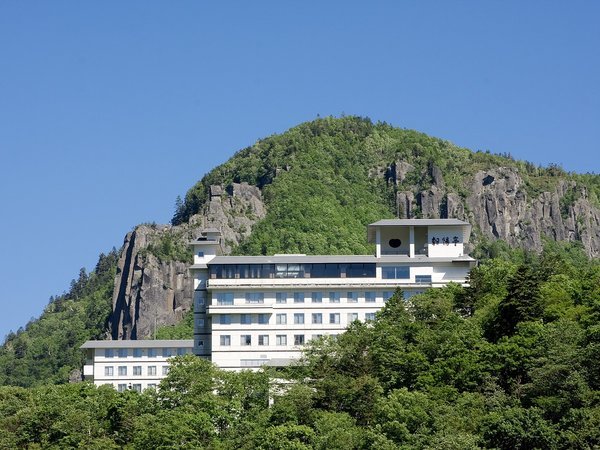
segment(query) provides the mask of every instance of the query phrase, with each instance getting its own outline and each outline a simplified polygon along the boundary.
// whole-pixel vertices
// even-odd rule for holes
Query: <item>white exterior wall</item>
[[[234,370],[257,368],[274,360],[292,360],[301,357],[302,346],[294,343],[295,335],[303,335],[305,344],[316,335],[336,335],[343,332],[349,324],[349,314],[356,314],[357,319],[363,321],[371,317],[384,306],[386,299],[400,286],[408,297],[432,287],[442,287],[450,281],[465,284],[473,260],[451,261],[464,255],[464,225],[414,225],[408,226],[380,226],[374,228],[375,256],[375,278],[276,278],[207,278],[213,255],[204,249],[204,257],[198,257],[197,252],[200,246],[210,247],[210,241],[195,241],[195,289],[206,293],[206,303],[201,304],[195,299],[195,311],[205,311],[202,322],[197,322],[201,317],[196,315],[195,342],[203,331],[203,350],[195,346],[193,353],[210,357],[218,367]],[[385,266],[409,268],[409,278],[383,279],[383,270]],[[217,296],[221,293],[234,294],[233,305],[217,305]],[[246,293],[263,293],[263,303],[246,303]],[[287,263],[304,264],[303,255],[288,255]],[[269,257],[250,260],[249,264],[277,264]],[[294,303],[294,292],[305,292],[305,303]],[[277,292],[287,294],[287,304],[276,303]],[[322,293],[322,303],[312,303],[311,292]],[[348,291],[358,292],[358,302],[348,301]],[[339,292],[340,303],[330,301],[329,292]],[[402,243],[397,249],[389,246],[390,239],[400,239]],[[375,302],[366,302],[365,292],[375,292]],[[232,263],[221,260],[217,264],[245,264],[241,259],[232,259]],[[294,314],[304,314],[304,323],[294,323]],[[277,323],[277,314],[286,314],[286,324]],[[312,323],[312,314],[321,314],[321,323]],[[330,314],[339,314],[339,322],[330,323]],[[259,336],[268,336],[268,344],[259,345]],[[250,323],[241,323],[240,315],[249,315]],[[250,336],[250,345],[242,345],[242,337]],[[278,336],[286,336],[286,344],[278,343]],[[432,238],[440,239],[438,245],[431,245]],[[259,314],[266,318],[266,323],[259,323]],[[345,264],[344,256],[334,260]],[[447,245],[442,242],[447,236],[451,242]],[[222,323],[221,316],[228,316],[229,320]],[[457,245],[452,241],[455,235],[458,239]],[[323,262],[330,263],[333,259],[329,258]]]
[[[437,226],[435,227],[429,227],[428,236],[428,257],[456,257],[463,256],[464,251],[463,230],[460,226]],[[450,244],[445,246],[442,242],[444,238],[449,238]],[[433,237],[439,241],[439,244],[433,245],[431,241]],[[458,238],[458,243],[454,245],[453,240],[454,236]]]
[[[149,356],[149,348],[141,348],[141,357],[134,357],[134,348],[127,348],[127,356],[119,358],[119,348],[113,348],[113,357],[107,357],[105,348],[88,349],[88,360],[84,368],[84,375],[86,379],[91,379],[96,386],[110,385],[119,390],[138,388],[142,391],[148,388],[155,388],[166,375],[163,368],[168,368],[169,364],[168,359],[177,355],[177,347],[169,347],[173,356],[163,356],[163,348],[156,347],[156,356]],[[141,375],[134,375],[134,367],[141,367]],[[120,375],[119,367],[125,367],[126,375]],[[179,347],[184,349],[184,353],[191,353],[192,349],[188,347]],[[112,367],[112,375],[106,373],[106,367]],[[156,369],[155,375],[150,373],[151,366]]]
[[[258,367],[272,359],[296,359],[300,357],[302,346],[295,345],[295,335],[303,335],[305,343],[318,335],[336,335],[343,332],[350,323],[348,313],[356,313],[358,320],[364,321],[369,313],[373,314],[380,310],[385,303],[382,290],[373,289],[367,290],[354,288],[338,289],[291,289],[265,290],[258,287],[251,290],[212,290],[213,298],[209,311],[212,321],[212,361],[220,367],[233,369]],[[234,292],[234,306],[218,306],[215,299],[218,292]],[[264,304],[246,304],[245,292],[264,292]],[[276,303],[276,292],[288,294],[286,304]],[[294,303],[294,292],[303,292],[305,296],[304,303]],[[312,292],[322,293],[322,302],[312,303]],[[354,302],[348,300],[348,291],[358,292],[358,301]],[[366,302],[365,292],[375,292],[375,302]],[[340,303],[330,302],[330,292],[339,293]],[[251,336],[251,345],[242,345],[241,336]],[[259,345],[259,335],[268,336],[268,345]],[[249,314],[251,323],[243,324],[240,319],[242,314]],[[277,324],[277,315],[285,314],[286,324]],[[262,324],[258,323],[259,314],[265,314],[269,322]],[[231,324],[220,324],[221,315],[229,316]],[[330,314],[338,314],[339,323],[330,323]],[[286,336],[286,345],[278,345],[277,336]],[[303,314],[303,323],[295,323],[295,314]],[[313,314],[321,314],[321,323],[313,323]],[[228,336],[229,345],[222,345],[221,336]],[[394,288],[390,286],[389,295],[393,294]]]

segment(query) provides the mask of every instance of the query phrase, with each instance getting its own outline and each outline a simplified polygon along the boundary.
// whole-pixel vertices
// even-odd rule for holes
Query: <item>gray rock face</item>
[[[149,250],[150,246],[159,244],[166,236],[186,247],[187,242],[197,237],[202,229],[212,227],[220,229],[224,237],[223,252],[227,253],[243,238],[250,234],[253,224],[266,214],[260,190],[256,187],[243,183],[226,187],[214,185],[210,187],[210,199],[202,213],[192,217],[188,224],[177,226],[140,225],[126,235],[118,264],[113,297],[113,309],[109,322],[109,337],[113,339],[137,339],[152,338],[156,329],[161,326],[175,324],[180,321],[184,313],[191,310],[193,281],[188,271],[189,261],[162,261]]]
[[[433,186],[417,193],[416,197],[409,191],[401,191],[396,194],[399,218],[415,217],[415,211],[420,211],[420,217],[429,218],[456,218],[468,221],[474,225],[473,240],[483,237],[504,240],[511,246],[538,251],[542,249],[544,237],[559,241],[571,241],[580,240],[589,256],[595,257],[600,256],[600,209],[590,202],[585,188],[578,185],[575,181],[559,180],[556,187],[548,192],[543,192],[532,198],[528,196],[525,184],[517,169],[506,167],[477,172],[471,180],[467,180],[468,195],[463,197],[445,188],[441,171],[433,166],[429,168]],[[577,199],[570,204],[564,198],[570,195]]]

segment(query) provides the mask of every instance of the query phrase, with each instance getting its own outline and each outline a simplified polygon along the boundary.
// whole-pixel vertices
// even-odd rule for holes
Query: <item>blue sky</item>
[[[243,2],[153,1],[53,2],[7,0],[0,2],[0,197],[2,204],[0,278],[0,338],[41,313],[50,296],[64,292],[81,267],[94,268],[99,253],[121,246],[125,233],[140,222],[169,222],[176,199],[213,167],[255,141],[321,115],[357,114],[435,135],[469,148],[502,152],[543,165],[556,162],[571,171],[599,173],[600,75],[600,1],[517,1]]]

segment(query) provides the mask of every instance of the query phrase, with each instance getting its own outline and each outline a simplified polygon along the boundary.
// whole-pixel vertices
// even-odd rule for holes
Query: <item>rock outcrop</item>
[[[109,320],[109,336],[113,339],[140,339],[152,337],[156,329],[163,325],[176,324],[192,306],[193,281],[188,272],[189,260],[166,258],[160,252],[161,245],[174,245],[187,250],[187,242],[197,237],[202,229],[212,227],[220,229],[224,237],[223,250],[225,254],[251,232],[253,224],[265,215],[265,210],[260,189],[245,183],[234,183],[229,186],[214,185],[209,187],[210,197],[201,214],[193,216],[187,224],[175,226],[140,225],[126,235],[119,260],[113,295],[113,310]]]
[[[502,167],[478,172],[470,179],[466,180],[467,194],[460,195],[445,188],[442,172],[437,167],[431,166],[428,174],[422,175],[431,179],[431,187],[423,190],[400,190],[396,193],[397,213],[400,218],[422,217],[427,218],[456,218],[468,221],[474,225],[473,240],[481,238],[502,239],[512,246],[538,251],[542,249],[544,237],[559,241],[581,241],[588,255],[594,257],[600,256],[600,209],[592,203],[588,197],[586,188],[571,180],[559,179],[551,190],[528,196],[526,184],[515,167]],[[400,176],[397,167],[408,167],[400,161],[389,167],[388,180],[397,184]],[[405,169],[401,175],[403,180],[408,173]]]

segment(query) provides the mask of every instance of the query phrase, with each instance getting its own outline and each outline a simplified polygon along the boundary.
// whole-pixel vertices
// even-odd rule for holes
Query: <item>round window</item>
[[[401,240],[399,239],[391,239],[389,242],[389,246],[393,248],[397,248],[401,246]]]

